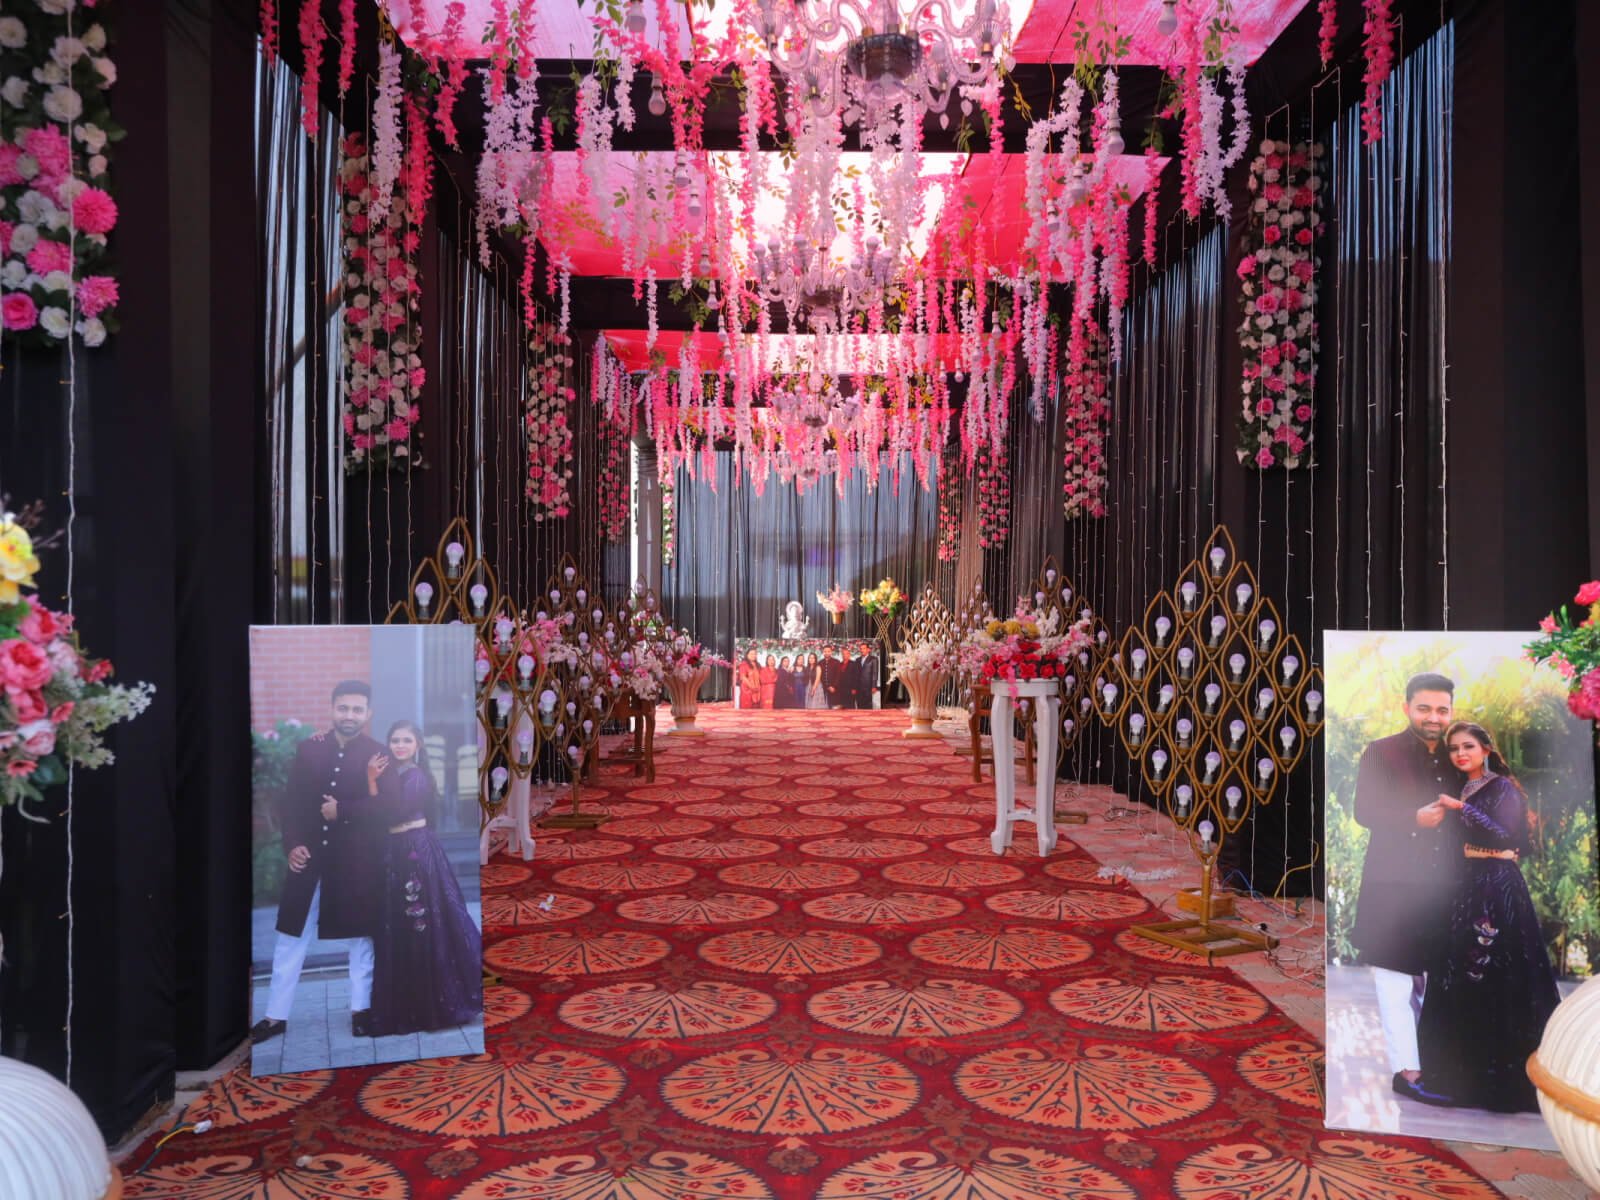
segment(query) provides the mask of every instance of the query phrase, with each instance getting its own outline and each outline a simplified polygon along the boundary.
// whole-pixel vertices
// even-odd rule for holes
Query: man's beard
[[[364,723],[355,720],[334,721],[334,730],[341,736],[347,738],[353,737],[359,733]]]

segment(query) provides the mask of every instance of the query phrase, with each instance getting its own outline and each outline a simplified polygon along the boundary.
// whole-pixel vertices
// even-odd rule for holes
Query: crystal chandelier
[[[888,255],[880,253],[880,240],[871,234],[864,241],[864,259],[840,262],[829,255],[830,237],[814,240],[799,234],[787,246],[774,235],[765,246],[758,242],[752,247],[753,264],[749,284],[763,300],[781,304],[791,320],[800,320],[816,332],[841,332],[852,314],[890,299],[895,292],[900,271]]]
[[[1007,5],[990,0],[978,0],[967,19],[959,22],[944,0],[913,3],[908,19],[894,0],[757,0],[754,25],[776,67],[817,114],[843,106],[847,122],[870,116],[895,103],[919,104],[932,113],[943,114],[957,87],[983,87],[992,81],[1011,34]]]

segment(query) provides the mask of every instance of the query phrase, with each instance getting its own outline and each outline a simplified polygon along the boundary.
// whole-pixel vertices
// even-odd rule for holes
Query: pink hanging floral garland
[[[952,562],[958,558],[962,519],[962,478],[957,457],[948,453],[942,456],[938,482],[938,526],[937,559],[943,562]]]
[[[1365,15],[1363,28],[1366,65],[1363,77],[1364,91],[1362,122],[1365,143],[1370,144],[1381,139],[1383,131],[1381,96],[1383,86],[1392,71],[1394,62],[1394,30],[1392,18],[1392,0],[1364,0]]]
[[[998,451],[986,440],[977,452],[977,491],[979,515],[979,546],[985,549],[998,548],[1008,541],[1011,512],[1011,500],[1008,451],[1003,441]]]
[[[114,62],[106,55],[107,31],[101,22],[71,27],[61,5],[24,0],[0,14],[0,67],[6,117],[0,139],[0,312],[5,340],[46,348],[60,347],[75,331],[87,347],[100,346],[118,324],[111,312],[119,300],[118,279],[104,271],[109,236],[118,221],[118,208],[109,191],[108,145],[122,134],[111,118],[107,92],[117,78]]]
[[[1239,333],[1242,352],[1242,406],[1236,450],[1239,462],[1262,469],[1278,466],[1293,468],[1308,462],[1312,431],[1318,343],[1316,238],[1322,233],[1319,211],[1321,144],[1265,141],[1250,167],[1251,216],[1238,269],[1243,309]]]
[[[670,474],[660,481],[661,508],[661,561],[663,566],[673,566],[676,558],[676,537],[677,533],[675,487]]]
[[[341,179],[344,252],[344,390],[342,420],[346,438],[345,468],[351,472],[421,463],[411,438],[420,413],[416,401],[426,377],[418,351],[420,295],[416,258],[420,243],[418,226],[396,205],[381,219],[372,215],[371,163],[363,134],[353,133],[345,137]]]
[[[1105,496],[1107,482],[1105,462],[1106,432],[1110,414],[1109,395],[1109,361],[1107,341],[1097,321],[1084,322],[1082,348],[1075,361],[1069,361],[1065,381],[1063,432],[1063,478],[1064,512],[1068,521],[1082,517],[1102,518],[1106,513]]]
[[[600,524],[604,540],[612,545],[627,541],[630,512],[630,481],[629,438],[626,430],[602,418],[600,438],[601,442],[602,464],[599,478]]]
[[[568,408],[576,393],[570,384],[572,361],[568,336],[558,333],[550,320],[544,318],[535,322],[530,339],[530,390],[525,425],[527,435],[528,475],[525,488],[535,522],[568,517],[571,504],[572,453],[573,437]]]

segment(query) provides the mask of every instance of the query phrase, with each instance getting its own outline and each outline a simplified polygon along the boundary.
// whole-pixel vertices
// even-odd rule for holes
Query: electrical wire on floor
[[[149,1168],[164,1146],[173,1139],[185,1133],[202,1134],[213,1128],[213,1122],[208,1119],[196,1123],[180,1122],[158,1140],[142,1164],[129,1174],[135,1176],[141,1174]]]

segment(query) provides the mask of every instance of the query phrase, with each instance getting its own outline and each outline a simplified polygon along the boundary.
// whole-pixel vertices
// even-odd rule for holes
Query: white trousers
[[[272,976],[266,1013],[266,1019],[288,1021],[293,999],[310,945],[316,940],[320,905],[320,880],[314,891],[301,934],[294,937],[279,931],[274,949]],[[353,1013],[370,1008],[374,965],[373,941],[370,937],[346,939],[349,947],[350,1007]]]
[[[1373,967],[1372,974],[1390,1068],[1392,1072],[1420,1070],[1416,1014],[1413,1004],[1413,995],[1421,979],[1401,972]]]

